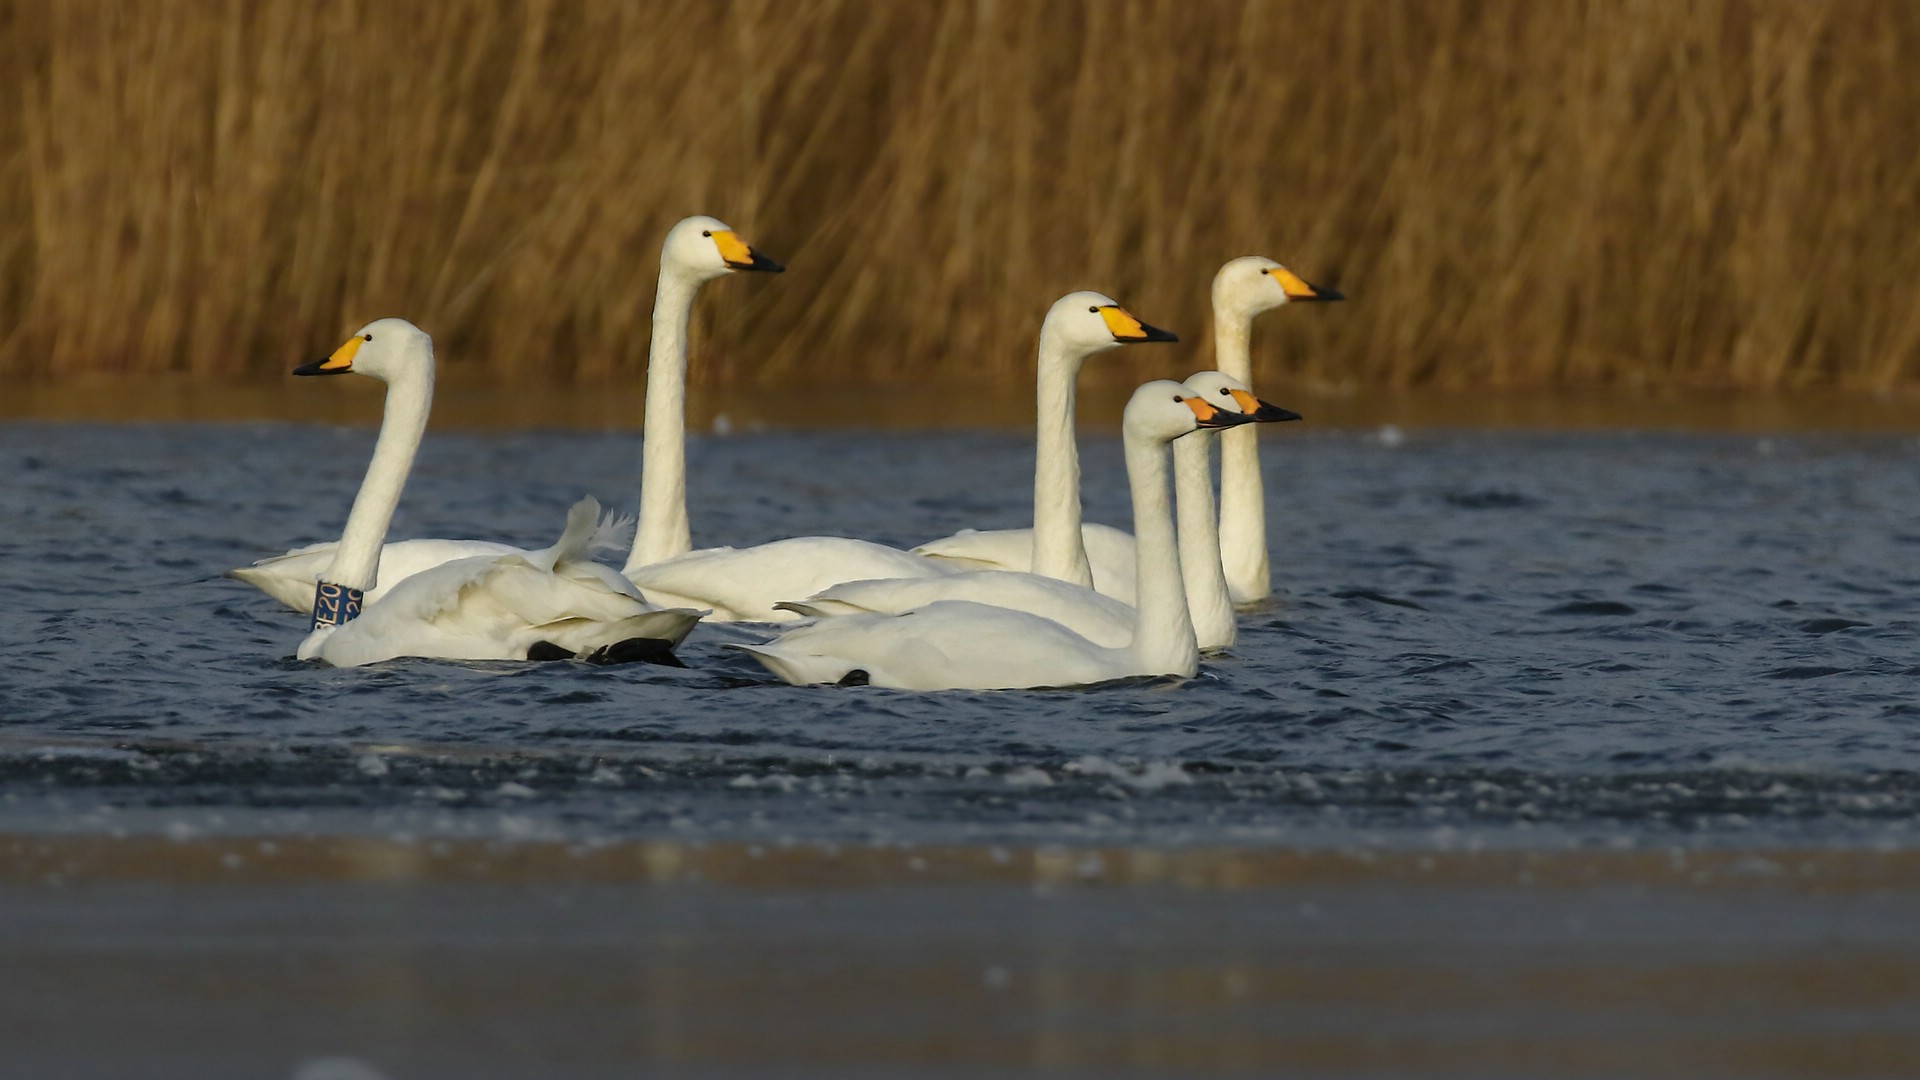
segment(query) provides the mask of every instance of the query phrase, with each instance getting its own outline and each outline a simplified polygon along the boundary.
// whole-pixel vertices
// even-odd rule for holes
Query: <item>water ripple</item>
[[[23,482],[0,489],[0,599],[0,818],[61,820],[59,807],[165,815],[215,807],[238,823],[264,808],[330,815],[331,827],[494,811],[565,832],[1023,838],[1044,841],[1371,836],[1398,829],[1558,830],[1593,843],[1718,834],[1909,844],[1905,823],[1920,815],[1920,714],[1913,705],[1920,606],[1910,563],[1920,450],[1909,440],[1796,440],[1761,458],[1735,438],[1628,435],[1422,436],[1418,454],[1334,435],[1290,432],[1268,445],[1276,600],[1243,620],[1241,641],[1190,681],[1126,680],[1078,691],[916,695],[870,688],[791,689],[723,645],[753,632],[701,627],[683,650],[689,669],[407,662],[342,673],[292,661],[301,621],[218,573],[231,565],[336,531],[365,461],[368,431],[268,426],[0,426],[0,453]],[[1030,440],[1014,435],[811,434],[695,440],[691,512],[702,541],[731,544],[826,530],[910,543],[960,527],[1018,524],[1028,512]],[[635,442],[628,434],[548,433],[482,437],[436,434],[424,448],[395,530],[545,545],[578,494],[630,503]],[[1126,525],[1125,494],[1114,440],[1086,441],[1088,518]]]

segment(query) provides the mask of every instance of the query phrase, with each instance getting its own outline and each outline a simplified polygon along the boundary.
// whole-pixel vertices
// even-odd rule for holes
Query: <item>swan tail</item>
[[[586,496],[570,507],[565,528],[558,542],[536,556],[540,568],[550,570],[559,563],[587,558],[602,527],[600,503],[593,496]]]
[[[601,517],[587,545],[589,551],[593,552],[619,550],[629,547],[632,542],[637,519],[634,515],[609,512]]]
[[[835,657],[812,654],[781,647],[777,642],[763,645],[739,643],[729,643],[724,647],[750,654],[774,675],[792,685],[838,684],[847,679],[857,666],[853,662]]]

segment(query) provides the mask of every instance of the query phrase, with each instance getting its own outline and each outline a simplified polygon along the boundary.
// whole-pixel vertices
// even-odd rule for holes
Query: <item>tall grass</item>
[[[516,379],[632,377],[643,368],[659,239],[670,222],[692,211],[720,215],[792,271],[713,287],[701,311],[699,379],[917,377],[1025,381],[1039,313],[1062,291],[1096,287],[1204,345],[1209,276],[1226,257],[1261,252],[1347,290],[1350,303],[1270,315],[1256,347],[1266,376],[1330,386],[1637,384],[1896,386],[1920,376],[1920,7],[1896,0],[951,0],[658,0],[645,4],[575,0],[0,0],[0,370],[12,375],[180,371],[221,378],[279,371],[378,315],[405,314],[437,335],[447,364]],[[1192,356],[1131,349],[1108,367],[1161,372],[1191,367]]]

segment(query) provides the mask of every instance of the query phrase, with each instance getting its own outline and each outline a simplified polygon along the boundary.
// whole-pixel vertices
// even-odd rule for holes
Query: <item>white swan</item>
[[[1248,416],[1221,411],[1177,382],[1161,379],[1138,388],[1124,412],[1124,446],[1139,543],[1134,632],[1124,647],[1104,647],[1049,619],[1024,612],[961,600],[939,601],[901,615],[852,615],[824,620],[786,633],[768,644],[729,646],[750,653],[781,679],[797,685],[850,682],[912,690],[985,689],[1082,685],[1131,676],[1193,675],[1198,667],[1198,651],[1182,585],[1168,489],[1167,443],[1196,429],[1247,422]]]
[[[1099,645],[1119,648],[1132,638],[1135,613],[1132,606],[1088,588],[1030,572],[979,569],[933,578],[854,581],[835,585],[801,601],[779,605],[804,616],[827,617],[864,613],[899,614],[939,600],[964,600],[1028,612],[1054,620]],[[1238,636],[1234,610],[1223,575],[1211,472],[1212,431],[1202,431],[1174,443],[1174,485],[1180,559],[1190,613],[1199,647],[1205,652],[1230,648]],[[1225,411],[1242,413],[1261,423],[1300,419],[1298,414],[1256,399],[1244,383],[1218,372],[1200,372],[1184,381],[1191,392]]]
[[[1266,511],[1256,432],[1249,430],[1225,433],[1221,438],[1221,510],[1220,533],[1222,556],[1229,593],[1236,605],[1252,604],[1272,594],[1266,530]],[[1253,382],[1250,346],[1253,321],[1258,315],[1293,301],[1337,301],[1345,298],[1338,290],[1312,285],[1272,259],[1248,255],[1228,261],[1216,274],[1211,290],[1214,319],[1216,368],[1245,384]]]
[[[573,506],[561,541],[541,551],[463,557],[417,572],[391,588],[376,604],[363,598],[378,587],[384,537],[426,427],[434,386],[434,358],[430,337],[404,319],[381,319],[365,326],[326,360],[296,368],[298,375],[366,374],[388,383],[383,420],[371,462],[332,557],[315,588],[311,629],[297,656],[341,666],[355,666],[403,656],[455,659],[665,658],[700,618],[700,611],[663,610],[645,602],[625,578],[586,557],[597,536],[605,536],[597,502],[589,498]]]
[[[1224,435],[1221,540],[1230,592],[1237,604],[1251,603],[1271,593],[1264,526],[1265,510],[1254,434],[1247,431]],[[1290,300],[1343,300],[1338,290],[1312,286],[1271,259],[1248,257],[1230,261],[1216,276],[1214,288],[1215,330],[1222,370],[1244,383],[1251,381],[1248,344],[1253,317]],[[1042,522],[1040,500],[1036,498],[1036,530],[967,531],[914,548],[914,552],[954,560],[969,569],[1043,570],[1031,554]],[[1082,529],[1085,558],[1090,562],[1094,589],[1131,603],[1135,545],[1131,534],[1110,526],[1088,523]],[[1043,427],[1037,471],[1046,468],[1048,441]],[[1075,458],[1072,508],[1078,518],[1077,462]]]
[[[1215,651],[1230,648],[1237,639],[1237,620],[1223,568],[1223,548],[1217,526],[1212,473],[1212,451],[1216,433],[1206,430],[1174,444],[1175,487],[1182,569],[1190,613],[1201,648]],[[1301,415],[1257,398],[1245,382],[1218,371],[1204,371],[1189,377],[1183,385],[1221,408],[1235,410],[1260,423],[1301,420]]]
[[[1075,292],[1054,303],[1042,327],[1036,377],[1037,405],[1033,527],[1007,530],[968,530],[914,547],[914,553],[948,561],[960,568],[1028,571],[1097,590],[1129,604],[1133,599],[1133,538],[1112,526],[1082,523],[1079,462],[1074,431],[1077,376],[1086,358],[1123,344],[1178,341],[1176,335],[1144,324],[1108,297],[1094,292]]]
[[[636,560],[630,560],[624,572],[649,596],[659,602],[712,609],[712,621],[788,621],[798,614],[780,605],[842,582],[872,579],[900,579],[944,576],[963,568],[955,563],[860,540],[838,537],[799,537],[746,548],[710,548],[647,564],[636,543]],[[1073,524],[1058,533],[1075,539],[1047,549],[1059,576],[1086,578],[1086,561],[1078,542],[1078,467],[1072,441],[1073,376],[1086,356],[1133,341],[1174,340],[1173,335],[1144,325],[1103,294],[1078,291],[1054,303],[1043,323],[1040,340],[1042,387],[1042,423],[1042,450],[1058,450],[1054,443],[1065,441],[1064,453],[1042,454],[1052,468],[1036,481],[1058,519],[1071,515]],[[649,459],[645,483],[652,484],[653,464]],[[1055,491],[1072,493],[1066,507]],[[647,508],[643,502],[642,540],[646,532]]]
[[[725,224],[708,216],[684,218],[669,232],[663,245],[653,328],[642,468],[654,480],[644,483],[641,527],[635,534],[632,559],[640,557],[643,544],[674,554],[688,548],[685,499],[684,412],[688,322],[694,297],[703,283],[736,271],[782,271],[781,265],[751,249]],[[313,606],[315,583],[332,560],[339,542],[329,541],[298,548],[232,571],[226,575],[255,586],[295,611],[308,612]],[[473,556],[535,553],[500,543],[477,540],[413,539],[384,544],[378,560],[379,587],[368,591],[364,602],[372,604],[399,581],[444,562]]]
[[[785,267],[748,247],[731,228],[716,219],[698,215],[683,219],[669,230],[662,247],[651,333],[645,404],[639,525],[623,572],[630,576],[638,568],[687,553],[691,548],[686,492],[685,412],[691,310],[699,289],[708,282],[738,271],[782,272]]]

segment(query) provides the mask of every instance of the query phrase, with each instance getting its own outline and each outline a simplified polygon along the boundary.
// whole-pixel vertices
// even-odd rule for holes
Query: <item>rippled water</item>
[[[747,631],[702,627],[681,652],[690,669],[404,662],[341,672],[291,661],[302,621],[219,572],[282,548],[336,535],[370,449],[371,431],[286,425],[11,425],[0,426],[0,655],[0,824],[42,831],[377,831],[490,836],[1290,845],[1787,844],[1912,847],[1920,801],[1920,569],[1920,444],[1911,438],[1283,431],[1266,439],[1277,602],[1244,618],[1241,643],[1188,682],[1127,682],[1079,691],[918,695],[868,688],[790,689],[720,644]],[[691,511],[698,542],[740,544],[824,530],[907,544],[969,525],[1017,524],[1028,511],[1031,439],[1018,433],[764,433],[695,441]],[[423,451],[394,535],[471,536],[544,546],[581,493],[628,506],[639,448],[632,434],[432,434]],[[1116,439],[1085,440],[1088,517],[1124,525],[1128,518]]]

